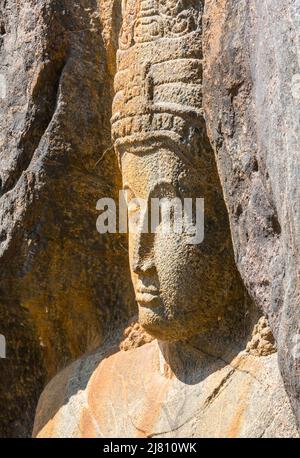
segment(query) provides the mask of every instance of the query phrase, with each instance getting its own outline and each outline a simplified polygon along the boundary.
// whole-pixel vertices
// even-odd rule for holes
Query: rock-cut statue
[[[140,224],[129,235],[130,268],[139,312],[139,324],[150,337],[144,345],[106,354],[104,350],[78,361],[57,376],[47,387],[40,400],[36,418],[34,434],[40,437],[224,437],[297,436],[295,421],[278,369],[275,343],[266,319],[262,318],[247,295],[235,266],[226,209],[212,150],[207,138],[202,108],[202,21],[204,4],[203,0],[123,0],[123,24],[120,34],[112,120],[112,136],[122,173],[124,191],[128,207],[129,221],[139,215]],[[179,200],[204,198],[204,241],[192,244],[189,231],[165,231],[160,221],[155,231],[145,230],[152,199]],[[147,202],[146,208],[140,206],[139,202]]]

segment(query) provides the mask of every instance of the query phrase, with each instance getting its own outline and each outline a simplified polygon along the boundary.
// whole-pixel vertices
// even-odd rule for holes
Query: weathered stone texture
[[[103,351],[75,363],[52,380],[40,399],[34,430],[34,436],[45,438],[50,437],[88,438],[111,437],[165,438],[196,437],[232,438],[243,437],[298,437],[294,416],[279,373],[276,354],[264,357],[256,357],[243,352],[228,361],[199,353],[197,359],[197,368],[194,372],[187,359],[184,369],[170,363],[162,353],[157,340],[140,348],[125,352],[119,352],[109,355]]]
[[[212,137],[214,123],[219,119],[204,91],[211,95],[216,83],[222,97],[227,90],[226,73],[214,80],[213,57],[220,58],[216,63],[217,73],[222,62],[220,36],[212,35],[213,26],[238,29],[240,17],[236,14],[232,23],[218,14],[217,5],[194,0],[128,0],[123,3],[123,23],[120,35],[112,117],[112,136],[120,164],[130,220],[139,214],[140,220],[135,232],[129,234],[129,254],[132,279],[139,310],[139,322],[146,331],[158,340],[146,343],[144,336],[136,335],[143,346],[133,345],[130,336],[124,352],[112,348],[109,355],[102,351],[78,361],[51,381],[41,396],[35,421],[34,436],[47,437],[298,437],[296,422],[278,367],[275,340],[267,319],[261,316],[248,298],[234,264],[229,227],[212,148],[208,142],[203,114],[202,95],[206,97],[206,112]],[[191,243],[188,231],[165,233],[160,223],[156,232],[144,233],[142,223],[147,222],[148,210],[132,199],[137,198],[148,204],[152,196],[166,198],[205,197],[205,238],[199,245]],[[258,179],[253,199],[257,206],[252,228],[258,238],[256,245],[257,258],[266,256],[265,250],[273,248],[272,256],[268,252],[274,275],[279,253],[280,227],[275,208],[266,192],[256,203],[264,187],[258,176],[260,166],[251,149],[241,160],[237,149],[238,159],[246,166],[248,182],[253,177]],[[225,133],[231,138],[235,132],[234,107],[246,110],[252,106],[251,91],[248,86],[241,105],[233,105],[243,84],[237,81],[229,91],[230,115],[225,111]],[[243,176],[227,186],[224,178],[225,193],[244,192],[238,183],[247,179]],[[266,265],[255,264],[255,275],[259,275],[262,289],[266,286]],[[236,56],[245,59],[236,49],[238,45],[231,41],[228,45],[230,65]],[[231,164],[231,149],[222,153],[221,171]],[[270,314],[272,304],[263,311],[269,315],[275,333],[279,322],[277,313]],[[202,88],[202,65],[206,68],[207,81]],[[218,139],[212,138],[217,154],[221,148]],[[239,134],[249,136],[242,124]],[[237,212],[240,219],[244,211],[242,206]],[[129,328],[126,332],[134,338],[134,332]],[[207,53],[202,56],[202,43]],[[202,23],[204,5],[206,15]],[[259,296],[252,295],[261,304]]]
[[[0,181],[1,185],[0,214],[0,333],[5,335],[7,343],[7,360],[1,360],[0,381],[0,436],[31,436],[35,408],[40,393],[48,380],[67,364],[88,350],[94,349],[103,341],[106,332],[128,318],[133,305],[125,239],[122,235],[111,238],[99,235],[96,230],[96,202],[100,197],[116,195],[120,180],[117,163],[111,150],[110,127],[112,88],[112,75],[114,71],[115,37],[118,33],[118,19],[120,12],[114,2],[106,1],[100,11],[97,0],[26,0],[21,2],[13,0],[0,0],[0,71],[7,83],[7,96],[0,100]]]
[[[130,222],[137,213],[143,220],[139,226],[137,235],[129,233],[129,254],[132,278],[139,307],[139,321],[152,336],[162,340],[184,339],[200,331],[210,336],[217,323],[230,334],[229,328],[238,328],[232,323],[243,321],[244,314],[245,292],[234,263],[228,219],[216,167],[213,151],[207,139],[202,107],[202,27],[203,1],[187,0],[183,2],[156,0],[129,0],[124,2],[123,19],[117,55],[117,71],[114,83],[115,95],[112,107],[112,137],[121,168]],[[202,197],[205,201],[204,243],[193,243],[192,236],[179,234],[165,235],[161,223],[155,233],[145,234],[140,230],[149,214],[141,206],[132,212],[130,203],[131,199],[137,198],[147,203],[150,210],[152,197],[164,198],[177,197],[183,206],[185,199]]]
[[[204,30],[204,106],[210,139],[215,149],[218,166],[230,219],[237,264],[250,294],[268,317],[278,346],[280,367],[298,419],[300,410],[299,359],[299,308],[300,304],[299,277],[300,166],[299,147],[299,46],[300,4],[298,0],[266,0],[262,1],[206,0]]]
[[[0,384],[0,436],[30,436],[37,399],[47,381],[74,359],[99,346],[98,351],[71,364],[52,380],[41,397],[35,423],[35,435],[51,437],[149,436],[168,437],[295,437],[299,435],[278,368],[276,346],[284,382],[296,413],[300,421],[299,350],[299,176],[299,119],[300,83],[299,54],[300,0],[64,0],[0,0],[0,72],[7,84],[7,94],[0,101],[0,331],[7,339],[8,358],[1,361]],[[187,248],[184,238],[131,239],[130,256],[133,282],[139,304],[141,322],[152,338],[137,325],[128,328],[120,352],[111,342],[134,309],[125,236],[99,236],[96,231],[96,201],[101,197],[115,196],[122,183],[112,146],[114,142],[124,177],[139,196],[149,197],[155,184],[159,198],[179,190],[181,194],[206,198],[205,240],[199,249]],[[228,212],[236,262],[248,291],[265,316],[250,333],[260,314],[244,290],[234,263],[227,212],[222,195],[222,187]],[[150,341],[155,337],[172,340],[196,337],[191,345]],[[113,80],[117,71],[113,106]],[[112,111],[113,139],[109,130]],[[211,144],[216,152],[217,170]],[[121,25],[121,5],[125,17]]]

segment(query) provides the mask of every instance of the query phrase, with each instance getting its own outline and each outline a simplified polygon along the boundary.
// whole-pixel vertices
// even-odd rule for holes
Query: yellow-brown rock
[[[127,321],[134,307],[129,274],[125,235],[119,235],[112,239],[96,231],[96,202],[103,196],[116,196],[121,180],[115,155],[111,152],[110,121],[113,90],[112,85],[114,35],[118,33],[118,7],[113,10],[114,24],[109,27],[106,17],[112,18],[111,9],[113,2],[106,1],[100,17],[98,2],[93,0],[63,1],[28,0],[20,2],[10,0],[0,3],[0,73],[7,86],[7,96],[0,100],[0,332],[6,339],[7,358],[0,361],[0,437],[31,436],[37,401],[44,386],[58,371],[87,351],[97,348],[112,329]]]
[[[122,183],[128,209],[129,231],[129,259],[132,280],[139,312],[139,323],[124,331],[129,341],[120,348],[129,351],[104,350],[80,360],[53,379],[41,396],[35,420],[34,437],[298,437],[296,420],[279,372],[274,338],[266,317],[259,318],[260,312],[248,297],[235,267],[226,212],[213,153],[207,137],[202,105],[203,32],[202,27],[205,2],[192,0],[125,0],[123,4],[123,21],[120,33],[115,82],[115,95],[112,107],[112,137],[122,173]],[[181,204],[200,197],[205,201],[204,231],[199,233],[198,213],[184,217],[178,231]],[[153,231],[153,199],[172,202],[173,230],[166,230],[164,218],[159,219]],[[148,334],[156,339],[146,344]],[[139,335],[142,327],[146,335]],[[162,204],[161,214],[166,215]]]
[[[295,419],[278,370],[277,355],[258,357],[242,352],[228,362],[193,350],[197,362],[195,366],[188,364],[187,358],[184,366],[178,366],[178,352],[186,352],[185,356],[192,356],[187,347],[185,350],[174,347],[174,360],[170,361],[170,348],[167,359],[164,348],[156,340],[139,348],[124,352],[117,352],[109,356],[99,353],[79,361],[60,374],[50,383],[40,399],[34,431],[37,437],[107,438],[126,437],[144,438],[149,437],[165,438],[188,437],[225,437],[229,438],[246,437],[298,437]]]

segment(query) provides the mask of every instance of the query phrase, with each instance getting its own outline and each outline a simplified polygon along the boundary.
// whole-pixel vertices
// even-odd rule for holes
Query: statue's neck
[[[215,329],[206,335],[196,335],[185,341],[168,342],[162,341],[158,342],[160,357],[160,370],[167,376],[173,374],[178,378],[188,383],[193,383],[193,380],[207,372],[212,368],[221,367],[230,363],[239,352],[245,349],[249,335],[248,331],[244,333],[239,332],[233,333],[223,332],[219,329]]]

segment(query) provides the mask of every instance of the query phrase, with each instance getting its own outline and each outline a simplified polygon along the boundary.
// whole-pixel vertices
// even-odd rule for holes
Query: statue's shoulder
[[[150,365],[157,355],[157,344],[155,340],[138,347],[127,345],[115,346],[102,348],[92,354],[82,357],[60,372],[49,382],[41,395],[36,412],[33,434],[34,437],[84,437],[88,434],[101,436],[96,418],[100,416],[106,402],[107,397],[110,398],[115,393],[119,393],[125,378],[136,379],[141,369],[147,360]],[[89,432],[96,426],[97,431]]]
[[[111,357],[120,350],[115,346],[101,348],[90,354],[83,356],[58,373],[47,385],[40,396],[36,412],[33,433],[33,438],[41,434],[47,436],[56,437],[56,428],[54,419],[58,416],[63,420],[69,416],[68,413],[71,409],[73,414],[80,415],[80,407],[84,402],[84,393],[89,382],[94,373],[99,370],[103,361]]]

